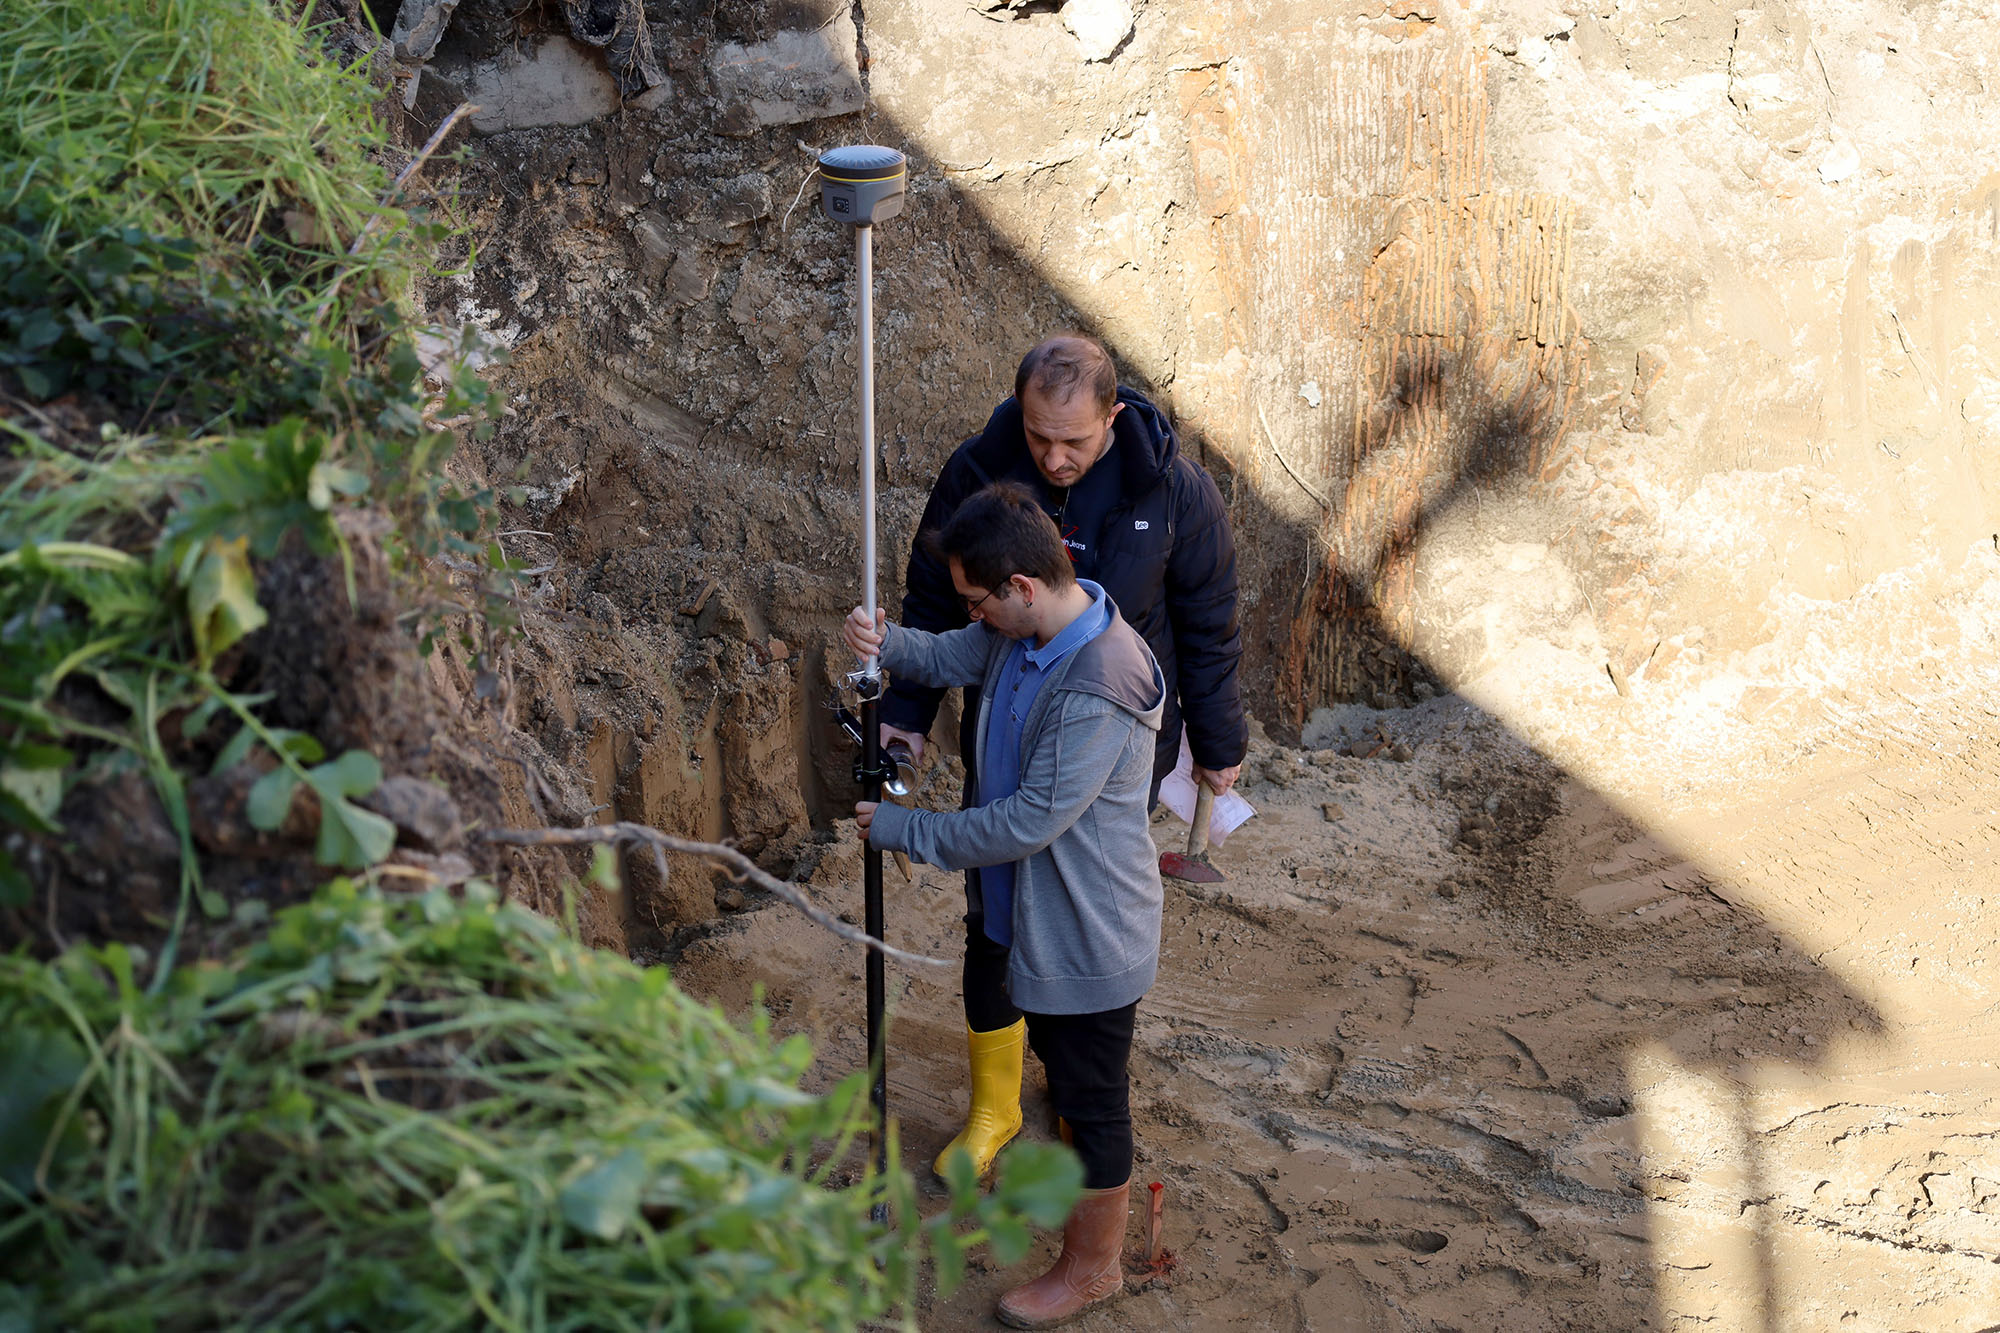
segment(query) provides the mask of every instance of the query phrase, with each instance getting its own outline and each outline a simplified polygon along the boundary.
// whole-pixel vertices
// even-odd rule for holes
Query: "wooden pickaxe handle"
[[[1214,793],[1204,780],[1197,779],[1197,800],[1188,838],[1186,855],[1191,859],[1202,857],[1207,850],[1214,797]]]

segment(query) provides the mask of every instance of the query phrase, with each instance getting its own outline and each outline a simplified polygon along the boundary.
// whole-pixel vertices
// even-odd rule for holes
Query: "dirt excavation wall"
[[[481,236],[477,268],[428,294],[438,320],[476,325],[508,350],[513,413],[477,465],[526,489],[506,545],[537,570],[508,703],[558,819],[629,819],[741,841],[768,865],[851,907],[848,762],[819,705],[846,665],[831,630],[857,593],[850,242],[817,215],[809,169],[825,146],[885,142],[911,155],[909,209],[875,238],[883,581],[893,606],[912,529],[939,464],[1007,392],[1021,351],[1062,325],[1099,334],[1221,484],[1238,530],[1256,742],[1244,785],[1265,813],[1230,844],[1235,880],[1217,899],[1169,891],[1169,980],[1142,1038],[1140,1142],[1206,1215],[1202,1281],[1120,1317],[1135,1326],[1969,1328],[2000,1299],[1988,1037],[1992,756],[2000,613],[2000,48],[1985,4],[1675,0],[973,0],[645,5],[659,80],[618,88],[557,7],[408,4],[448,19],[411,99],[420,122],[469,97],[482,107],[460,184]],[[633,945],[732,1003],[759,979],[785,1022],[821,1036],[829,1062],[860,1058],[834,1013],[852,997],[819,938],[788,926],[696,875],[663,885],[635,862],[625,912]],[[904,989],[905,1143],[932,1149],[951,1133],[958,1027],[948,984]],[[928,876],[897,911],[917,946],[952,951],[949,877]],[[978,1286],[925,1326],[980,1327]],[[1300,940],[1294,986],[1259,961]]]
[[[525,526],[554,533],[547,601],[636,646],[642,675],[583,691],[609,720],[593,769],[626,774],[654,741],[625,714],[639,696],[673,719],[675,760],[647,760],[644,810],[774,840],[838,778],[804,707],[825,680],[826,623],[854,585],[851,267],[846,241],[798,195],[820,146],[874,138],[912,153],[911,210],[878,236],[885,552],[900,553],[934,468],[1007,390],[1018,351],[1049,327],[1076,323],[1107,338],[1136,382],[1168,402],[1230,499],[1246,557],[1245,613],[1264,724],[1290,736],[1319,705],[1445,686],[1558,726],[1576,698],[1715,714],[1785,710],[1804,728],[1885,660],[1949,650],[1951,600],[1993,544],[2000,177],[1988,174],[1990,30],[1976,5],[1501,4],[966,6],[947,0],[856,8],[822,1],[649,13],[672,87],[651,110],[619,109],[598,57],[559,34],[560,17],[461,5],[424,77],[485,106],[473,178],[486,239],[475,277],[438,303],[511,347],[517,416],[488,463],[530,484]],[[757,797],[694,767],[699,738],[781,720],[786,743],[735,742]],[[819,772],[779,773],[801,746]]]

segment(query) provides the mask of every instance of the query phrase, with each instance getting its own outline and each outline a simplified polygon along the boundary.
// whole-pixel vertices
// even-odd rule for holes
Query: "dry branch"
[[[437,150],[460,120],[479,109],[473,103],[462,102],[439,126],[409,163],[402,169],[380,201],[376,212],[369,217],[350,248],[350,255],[358,255],[383,213],[387,210],[409,181]]]
[[[811,904],[796,887],[765,872],[741,852],[725,845],[680,838],[639,823],[622,822],[577,828],[491,829],[472,835],[489,842],[517,845],[643,844],[650,847],[665,878],[664,851],[672,851],[703,858],[720,867],[737,882],[746,881],[777,896],[838,937],[880,951],[884,956],[909,964],[939,967],[954,966],[950,961],[897,949]]]

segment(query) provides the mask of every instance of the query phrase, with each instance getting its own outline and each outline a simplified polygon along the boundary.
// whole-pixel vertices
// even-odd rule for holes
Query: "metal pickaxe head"
[[[1204,782],[1197,781],[1198,795],[1185,853],[1169,851],[1161,854],[1159,868],[1161,875],[1186,882],[1208,884],[1224,882],[1228,877],[1208,861],[1207,851],[1209,826],[1211,821],[1214,793]]]

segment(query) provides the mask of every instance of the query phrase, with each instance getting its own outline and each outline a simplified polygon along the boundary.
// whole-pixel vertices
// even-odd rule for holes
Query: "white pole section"
[[[872,299],[872,225],[854,226],[859,291],[858,308],[858,334],[860,433],[861,501],[863,520],[862,583],[864,609],[871,625],[877,613],[875,498],[876,465],[873,394]],[[871,653],[863,664],[863,674],[872,680],[879,676],[879,658]]]

